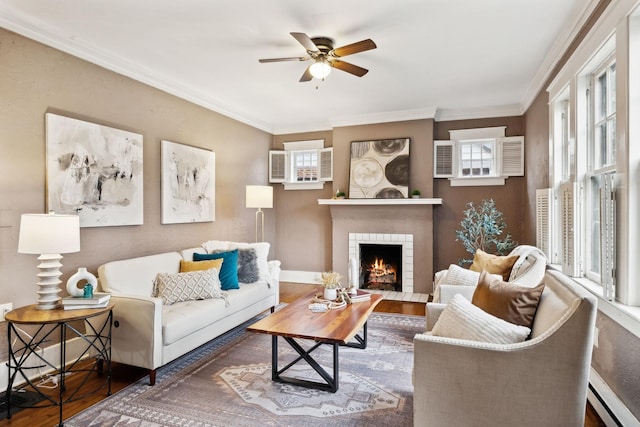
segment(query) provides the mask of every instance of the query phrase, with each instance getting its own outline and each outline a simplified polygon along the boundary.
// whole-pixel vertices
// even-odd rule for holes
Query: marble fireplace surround
[[[433,206],[442,204],[442,199],[322,199],[318,200],[319,205],[329,205],[332,219],[332,268],[348,278],[349,242],[349,235],[354,233],[369,234],[413,234],[413,293],[432,293],[433,263]]]

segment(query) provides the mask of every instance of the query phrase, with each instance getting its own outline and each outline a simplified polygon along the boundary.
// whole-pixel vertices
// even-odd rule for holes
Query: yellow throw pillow
[[[480,275],[479,281],[472,298],[472,304],[490,314],[511,323],[529,328],[532,328],[534,317],[545,286],[544,281],[532,288],[523,286],[493,278],[484,270]]]
[[[216,260],[196,261],[180,260],[180,272],[187,272],[205,270],[209,269],[214,268],[219,272],[223,262],[223,259],[214,259]]]
[[[504,281],[508,281],[513,266],[519,257],[518,255],[510,256],[499,256],[487,253],[479,249],[477,249],[473,262],[469,269],[473,271],[480,272],[484,270],[492,274],[498,274],[502,276]]]

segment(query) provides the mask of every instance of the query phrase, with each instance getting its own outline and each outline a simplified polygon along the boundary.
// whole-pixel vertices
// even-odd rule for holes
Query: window
[[[460,141],[459,147],[460,151],[460,159],[461,175],[464,177],[475,176],[473,177],[486,176],[495,176],[494,156],[495,146],[495,139],[487,139],[483,140]]]
[[[434,141],[434,178],[449,178],[451,186],[490,185],[503,185],[507,176],[524,176],[524,137],[504,137],[505,127],[488,128],[469,129],[450,131],[451,140],[445,141]]]
[[[590,228],[586,234],[585,273],[586,277],[601,284],[601,268],[602,256],[601,243],[602,237],[601,230],[604,225],[601,201],[601,193],[604,188],[605,182],[615,170],[615,137],[616,117],[615,90],[616,68],[614,60],[610,57],[607,62],[590,76],[590,84],[586,91],[586,97],[589,101],[588,116],[586,121],[589,146],[588,161],[584,182],[584,186],[586,190],[585,210],[586,224],[590,224]]]
[[[616,201],[615,192],[616,170],[616,80],[615,43],[610,40],[576,76],[574,81],[566,86],[552,103],[552,158],[551,167],[553,188],[548,189],[558,195],[554,198],[558,213],[549,220],[555,222],[551,247],[559,253],[547,254],[552,261],[557,260],[561,263],[563,272],[574,277],[583,277],[603,286],[603,296],[613,300],[615,293],[615,259]],[[571,91],[578,95],[571,97]]]
[[[311,141],[288,142],[284,144],[286,150],[270,150],[269,167],[269,183],[282,183],[287,190],[316,189],[322,189],[325,182],[332,180],[332,147],[324,148],[324,140],[309,140]]]

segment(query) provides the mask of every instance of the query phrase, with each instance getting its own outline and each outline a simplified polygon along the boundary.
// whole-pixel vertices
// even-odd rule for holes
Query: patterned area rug
[[[250,322],[201,347],[158,370],[156,386],[150,387],[146,377],[64,422],[66,427],[111,426],[144,427],[169,426],[191,427],[220,426],[412,426],[413,388],[411,380],[413,361],[413,336],[424,330],[424,317],[373,313],[368,324],[368,346],[365,350],[341,347],[339,351],[339,390],[335,394],[271,381],[271,336],[244,331]],[[285,374],[305,379],[319,380],[319,376],[302,360]],[[327,372],[332,372],[332,346],[321,346],[312,353]],[[283,339],[279,340],[279,366],[283,367],[298,355]],[[303,341],[306,349],[314,343]]]

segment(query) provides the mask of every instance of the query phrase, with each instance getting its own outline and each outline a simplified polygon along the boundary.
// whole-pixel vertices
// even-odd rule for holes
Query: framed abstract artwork
[[[363,141],[355,141],[351,143],[350,156],[349,198],[382,199],[408,198],[409,172],[409,154],[410,138],[394,139]]]
[[[61,214],[79,214],[80,227],[89,227],[139,225],[143,223],[143,136],[139,134],[53,114],[46,113],[46,122],[47,208]]]
[[[215,221],[215,155],[213,151],[164,140],[161,143],[162,199],[162,224],[201,222]]]

